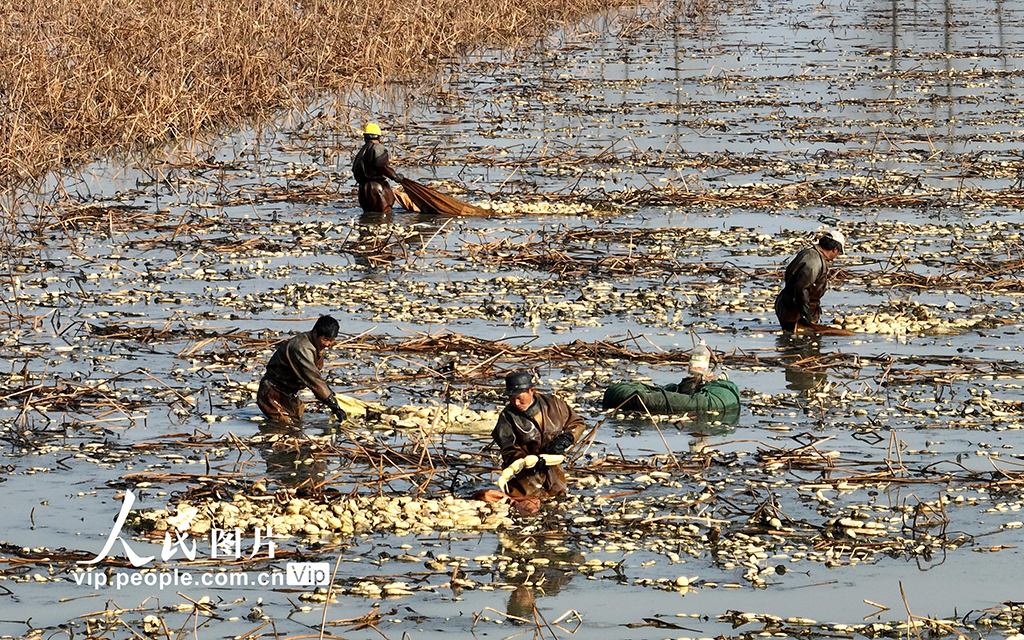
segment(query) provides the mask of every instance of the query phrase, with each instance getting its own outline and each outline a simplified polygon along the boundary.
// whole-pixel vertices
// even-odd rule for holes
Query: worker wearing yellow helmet
[[[365,213],[389,213],[396,200],[396,196],[387,181],[389,179],[398,183],[405,179],[390,166],[388,151],[380,141],[382,133],[379,125],[371,122],[366,125],[363,133],[364,144],[353,160],[353,174],[358,184],[358,195],[359,203]]]

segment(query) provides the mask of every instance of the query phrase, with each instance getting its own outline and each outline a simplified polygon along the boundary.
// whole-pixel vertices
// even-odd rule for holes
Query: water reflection
[[[417,229],[422,234],[432,234],[442,228],[450,218],[442,215],[417,212],[410,212],[399,209],[387,213],[371,212],[361,212],[358,218],[359,224],[370,226],[379,226],[393,223]]]
[[[408,257],[410,250],[421,247],[441,232],[452,218],[440,215],[394,210],[388,213],[368,212],[361,213],[358,218],[358,237],[346,243],[346,248],[351,254],[355,263],[363,267],[373,268],[386,267],[399,257]]]
[[[710,437],[719,437],[733,433],[739,422],[740,408],[736,407],[723,412],[715,414],[696,414],[692,421],[678,423],[679,427],[689,432],[692,436],[689,442],[689,448],[691,452],[699,452],[708,446]]]
[[[305,485],[314,486],[322,483],[326,476],[327,464],[323,459],[314,456],[315,451],[306,437],[302,428],[279,424],[272,421],[259,423],[259,432],[264,437],[257,446],[260,455],[265,461],[267,468],[266,475],[282,485],[295,488]],[[277,439],[270,439],[274,435],[282,436]]]
[[[788,359],[785,368],[786,389],[801,391],[818,389],[826,383],[828,375],[814,368],[815,361],[821,356],[820,345],[820,338],[817,334],[797,332],[798,333],[781,333],[776,340],[776,348]]]
[[[502,579],[517,588],[510,593],[506,609],[513,622],[521,624],[516,618],[532,622],[535,618],[534,612],[536,597],[556,596],[571,580],[576,571],[576,567],[584,563],[587,559],[573,539],[549,534],[542,536],[518,536],[499,532],[497,556],[509,558],[502,571]]]
[[[390,211],[386,213],[378,212],[362,212],[358,218],[359,225],[374,226],[378,226],[392,223],[394,218],[394,211]]]

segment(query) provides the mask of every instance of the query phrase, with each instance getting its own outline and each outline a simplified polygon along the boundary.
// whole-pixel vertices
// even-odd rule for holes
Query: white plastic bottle
[[[710,369],[711,352],[706,343],[702,338],[697,345],[690,351],[689,368],[689,375],[705,375],[709,373]]]

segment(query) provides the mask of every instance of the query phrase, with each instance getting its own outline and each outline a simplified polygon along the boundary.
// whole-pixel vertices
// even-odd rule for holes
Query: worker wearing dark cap
[[[783,288],[778,295],[775,302],[775,311],[783,331],[795,331],[799,328],[813,328],[820,318],[821,312],[820,301],[826,291],[832,262],[836,257],[844,252],[845,236],[837,230],[830,230],[823,234],[816,245],[802,250],[789,264],[786,269]]]
[[[324,363],[324,351],[334,343],[339,331],[339,323],[332,316],[320,316],[311,331],[298,334],[280,345],[269,361],[266,372],[260,384],[257,396],[257,405],[268,418],[287,425],[298,425],[306,406],[299,398],[299,392],[308,387],[317,399],[325,405],[341,421],[345,421],[347,417],[321,373]]]
[[[509,496],[545,498],[564,494],[566,490],[565,473],[560,463],[548,464],[559,459],[577,441],[586,426],[584,422],[567,403],[556,397],[535,390],[532,373],[525,371],[515,371],[505,377],[506,394],[510,400],[499,416],[492,434],[493,439],[500,449],[505,475],[511,468],[517,471],[506,476],[508,480],[503,489]],[[525,465],[519,460],[535,463]]]

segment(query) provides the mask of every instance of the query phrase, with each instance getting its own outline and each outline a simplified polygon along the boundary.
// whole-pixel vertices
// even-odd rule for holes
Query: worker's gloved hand
[[[396,172],[395,175],[395,179],[397,182],[401,182],[405,180],[406,179],[404,175]]]
[[[331,396],[323,402],[340,422],[345,422],[348,418],[347,414],[339,405],[335,397]]]
[[[542,450],[543,453],[561,455],[575,443],[575,439],[573,435],[570,431],[563,431],[548,443]]]

